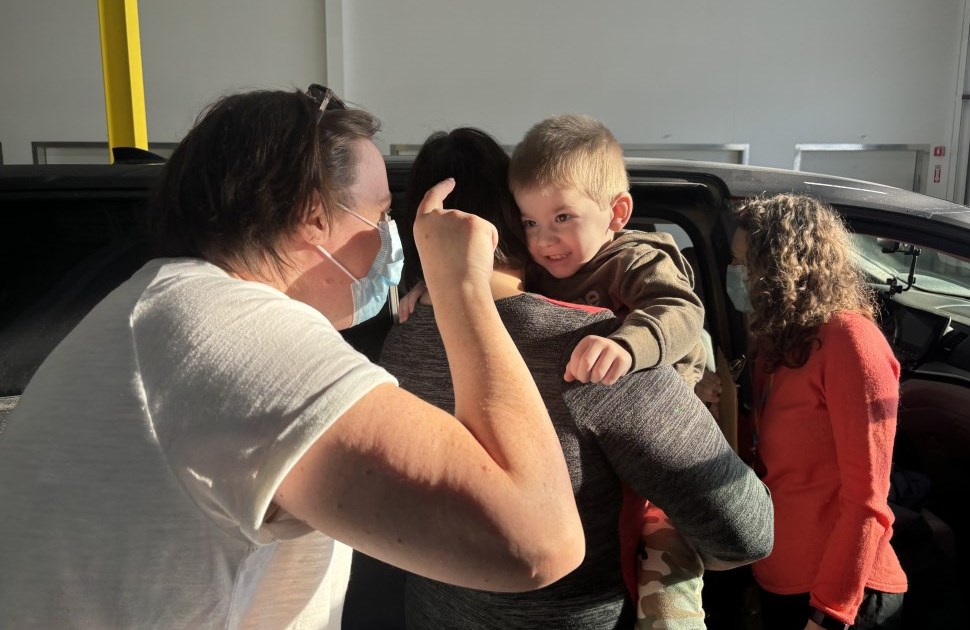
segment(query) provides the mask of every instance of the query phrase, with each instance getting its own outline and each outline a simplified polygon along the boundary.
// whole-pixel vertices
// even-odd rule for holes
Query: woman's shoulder
[[[875,322],[865,314],[855,311],[838,311],[819,327],[818,335],[820,339],[833,338],[841,339],[864,338],[869,338],[875,335],[882,337],[881,331]]]
[[[604,319],[612,316],[612,312],[608,309],[602,307],[563,301],[552,298],[536,293],[526,293],[496,303],[501,307],[506,304],[536,311],[555,312],[565,317],[584,319],[592,315],[600,315],[596,319]]]
[[[618,325],[618,321],[612,311],[601,307],[556,300],[536,293],[524,293],[516,297],[497,302],[502,319],[508,321],[529,322],[531,327],[538,333],[559,335],[572,330],[578,333],[591,327],[608,333],[598,332],[585,332],[585,334],[610,334]]]
[[[290,298],[279,290],[263,283],[235,278],[216,265],[197,259],[160,259],[144,266],[136,275],[144,274],[139,284],[142,288],[134,309],[133,323],[139,326],[156,326],[187,331],[216,329],[243,330],[260,323],[260,328],[277,326],[282,320],[318,322],[330,328],[329,322],[317,311],[308,305]],[[256,330],[250,329],[247,334],[256,334]]]
[[[286,295],[277,289],[261,282],[245,280],[232,276],[220,267],[203,260],[187,258],[179,259],[160,259],[146,265],[141,271],[152,275],[148,284],[145,298],[181,303],[197,300],[208,303],[212,306],[225,302],[248,301],[254,298],[292,302]]]
[[[858,312],[842,311],[834,314],[819,328],[818,337],[821,344],[819,351],[824,354],[837,354],[841,356],[861,356],[893,360],[893,352],[889,343],[879,326],[870,317]]]

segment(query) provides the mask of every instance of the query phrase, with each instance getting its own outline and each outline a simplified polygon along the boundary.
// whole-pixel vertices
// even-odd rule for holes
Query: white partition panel
[[[342,74],[345,96],[375,112],[384,121],[384,143],[418,144],[432,131],[464,125],[480,126],[504,144],[515,144],[532,124],[554,113],[586,112],[604,121],[623,144],[750,144],[750,164],[792,168],[792,146],[803,141],[950,145],[953,131],[957,80],[961,65],[965,0],[820,0],[782,3],[775,0],[692,0],[684,3],[655,0],[488,0],[410,0],[341,0]],[[927,181],[926,192],[945,197],[953,145],[935,163],[942,164],[942,182]]]
[[[876,182],[904,189],[925,193],[930,150],[930,145],[822,144],[797,144],[795,149],[794,170],[843,176],[861,180]]]

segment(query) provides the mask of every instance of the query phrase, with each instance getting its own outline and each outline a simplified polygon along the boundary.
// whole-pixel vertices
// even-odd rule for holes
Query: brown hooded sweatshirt
[[[555,278],[539,265],[532,262],[527,272],[526,289],[562,301],[603,307],[614,311],[624,322],[610,338],[624,346],[634,357],[630,372],[667,364],[672,365],[691,386],[698,382],[703,373],[706,353],[700,339],[705,317],[703,304],[693,290],[693,272],[669,233],[629,230],[620,232],[574,275],[567,278]]]

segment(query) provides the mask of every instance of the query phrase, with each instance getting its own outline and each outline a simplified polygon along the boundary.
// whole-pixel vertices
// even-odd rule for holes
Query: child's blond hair
[[[548,118],[534,125],[516,147],[512,156],[509,175],[511,189],[515,194],[519,191],[574,188],[605,208],[610,206],[615,196],[630,189],[621,146],[607,127],[589,115],[563,114]]]

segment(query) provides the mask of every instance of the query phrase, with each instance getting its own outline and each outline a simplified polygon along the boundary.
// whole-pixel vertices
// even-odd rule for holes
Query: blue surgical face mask
[[[373,264],[364,278],[358,279],[321,246],[316,247],[353,281],[351,286],[354,310],[352,327],[377,315],[385,304],[390,288],[399,285],[404,261],[403,251],[395,221],[384,218],[377,225],[341,204],[342,209],[371,226],[379,230],[381,245]]]
[[[743,265],[728,265],[726,272],[726,290],[729,297],[736,310],[745,313],[750,313],[754,310],[750,300],[749,290],[747,283],[747,267]]]

